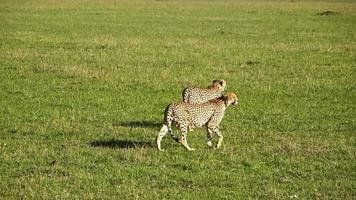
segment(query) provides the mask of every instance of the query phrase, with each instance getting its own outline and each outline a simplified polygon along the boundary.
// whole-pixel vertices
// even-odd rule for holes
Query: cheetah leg
[[[168,132],[170,133],[172,139],[176,141],[177,142],[179,142],[179,138],[176,136],[174,134],[171,127],[172,123],[170,119],[167,123],[168,128]]]
[[[213,131],[209,128],[207,128],[207,136],[208,140],[207,145],[210,147],[212,147],[212,142],[211,139],[212,141],[212,137]]]
[[[187,142],[187,134],[188,130],[187,132],[188,127],[186,126],[180,126],[180,129],[182,133],[181,141],[180,142],[187,150],[192,151],[194,150],[194,148],[190,148]]]
[[[166,135],[169,129],[167,125],[163,125],[157,137],[156,143],[157,145],[158,150],[163,151],[161,147],[161,142],[162,138]]]
[[[214,127],[214,132],[217,134],[218,138],[218,140],[216,148],[219,149],[221,146],[223,139],[223,137],[221,133],[217,127],[215,129]]]

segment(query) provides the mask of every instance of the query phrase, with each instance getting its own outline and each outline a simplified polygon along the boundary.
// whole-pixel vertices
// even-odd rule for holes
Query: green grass
[[[56,1],[34,0],[22,1],[0,0],[0,199],[239,199],[294,199],[293,194],[299,199],[356,199],[356,3],[352,1],[211,1],[206,0],[192,1],[119,1],[103,0]],[[222,149],[214,150],[206,148],[206,134],[204,129],[196,129],[188,135],[190,145],[197,150],[190,153],[166,136],[162,143],[165,152],[158,152],[153,142],[162,124],[164,107],[171,102],[181,100],[181,90],[188,85],[205,86],[218,77],[227,80],[227,91],[236,92],[240,100],[238,108],[228,108],[221,125],[224,141]],[[317,14],[327,10],[336,11],[336,15],[322,16]]]

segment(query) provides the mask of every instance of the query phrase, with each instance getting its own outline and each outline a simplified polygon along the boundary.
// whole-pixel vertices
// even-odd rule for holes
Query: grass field
[[[217,0],[176,1],[155,0],[137,1],[91,0],[65,1],[45,0],[0,0],[0,199],[356,199],[356,1],[239,1]],[[166,136],[162,144],[166,152],[157,152],[154,141],[162,124],[164,108],[171,102],[181,100],[181,90],[188,85],[206,86],[219,77],[227,81],[226,91],[236,92],[240,100],[240,105],[228,109],[221,124],[224,141],[222,149],[213,150],[206,147],[206,129],[196,129],[188,135],[189,144],[197,150],[190,153]],[[327,10],[335,11],[335,15],[318,15]]]

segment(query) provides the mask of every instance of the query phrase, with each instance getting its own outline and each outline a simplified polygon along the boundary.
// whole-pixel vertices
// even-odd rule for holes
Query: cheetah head
[[[218,86],[222,92],[224,90],[226,85],[226,81],[221,79],[217,80],[215,80],[213,81],[213,85]]]
[[[224,99],[225,103],[228,107],[230,105],[234,106],[238,104],[239,100],[237,97],[237,95],[233,93],[228,93],[224,95]]]

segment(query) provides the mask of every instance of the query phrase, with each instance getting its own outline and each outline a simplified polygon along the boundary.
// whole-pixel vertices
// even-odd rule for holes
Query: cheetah
[[[188,151],[195,150],[188,146],[187,140],[188,126],[199,127],[205,125],[207,128],[208,147],[212,147],[212,134],[214,133],[218,135],[218,140],[216,148],[220,148],[223,140],[223,137],[219,130],[219,125],[224,115],[225,109],[231,105],[237,105],[239,101],[235,93],[228,93],[220,97],[201,104],[193,104],[185,102],[176,102],[171,104],[166,108],[165,113],[164,124],[160,130],[156,141],[158,149],[162,151],[161,145],[161,141],[164,136],[169,132],[171,136],[175,141],[181,143]],[[171,127],[174,122],[179,128],[181,132],[181,140],[174,136]]]
[[[184,103],[185,102],[192,103],[204,103],[210,100],[221,97],[226,85],[226,81],[221,79],[219,80],[213,80],[212,84],[206,88],[192,87],[188,87],[184,89],[182,94]],[[189,131],[193,131],[193,129],[190,125],[188,128]]]
[[[193,103],[204,103],[212,99],[215,99],[221,97],[226,85],[226,81],[224,80],[214,80],[212,84],[206,88],[190,87],[185,88],[182,93],[183,99],[184,102]]]

